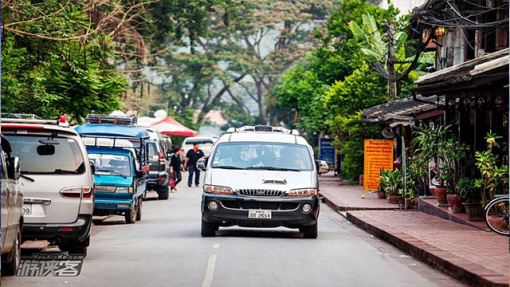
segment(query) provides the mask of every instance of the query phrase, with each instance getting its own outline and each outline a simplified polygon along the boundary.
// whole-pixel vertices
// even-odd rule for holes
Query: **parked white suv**
[[[1,125],[3,135],[7,137],[12,147],[12,155],[20,158],[22,164],[20,181],[21,189],[24,194],[24,201],[23,210],[24,216],[23,239],[34,239],[47,240],[51,243],[56,243],[62,251],[78,254],[85,254],[90,241],[90,232],[94,203],[94,182],[93,177],[94,169],[89,161],[85,147],[80,137],[74,129],[59,126],[58,121],[31,119],[20,119],[2,118]],[[65,125],[65,119],[61,118],[60,123]]]
[[[183,141],[181,149],[181,156],[184,160],[184,158],[189,150],[193,149],[193,145],[195,144],[199,144],[200,149],[204,152],[205,156],[209,156],[211,152],[211,149],[217,139],[218,138],[212,137],[188,137]]]

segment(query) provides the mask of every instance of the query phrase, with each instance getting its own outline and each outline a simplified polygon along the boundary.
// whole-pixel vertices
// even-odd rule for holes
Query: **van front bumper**
[[[226,195],[203,193],[202,200],[202,217],[204,221],[218,224],[220,226],[227,226],[236,225],[246,227],[273,227],[284,226],[290,228],[296,228],[313,225],[317,222],[320,208],[318,198],[315,196],[299,198],[293,197],[266,197]],[[249,209],[262,210],[271,210],[271,219],[256,219],[248,218]],[[218,209],[213,211],[209,209],[208,205],[210,201],[215,201],[218,205]],[[309,203],[313,208],[307,213],[302,211],[303,205]]]
[[[47,240],[51,243],[57,242],[58,243],[70,241],[84,241],[89,236],[92,222],[92,215],[79,215],[77,220],[72,223],[53,223],[49,224],[39,223],[23,223],[23,240]]]

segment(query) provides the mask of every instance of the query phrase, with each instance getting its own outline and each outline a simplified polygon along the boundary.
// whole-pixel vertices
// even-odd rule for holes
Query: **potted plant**
[[[440,184],[435,187],[435,195],[438,200],[439,204],[444,206],[447,205],[446,194],[446,188],[444,185],[443,181],[439,176],[441,174],[440,167],[440,163],[441,161],[439,152],[442,146],[446,145],[444,139],[450,126],[441,126],[435,127],[432,123],[428,126],[424,125],[420,125],[419,130],[414,132],[415,137],[412,142],[412,145],[415,151],[415,158],[422,158],[419,162],[420,168],[422,172],[422,176],[430,181],[428,177],[429,163],[434,160]]]
[[[441,169],[440,178],[446,187],[447,192],[446,197],[447,202],[450,209],[453,213],[459,213],[463,211],[462,197],[457,190],[457,184],[459,180],[465,176],[468,164],[468,160],[466,156],[470,148],[464,144],[460,144],[456,141],[452,139],[448,139],[443,141],[440,145],[440,148],[438,154],[442,161]]]
[[[398,196],[398,190],[402,182],[402,175],[400,170],[394,170],[392,171],[388,171],[388,173],[386,189],[388,196],[388,202],[390,203],[397,204],[398,202],[397,198]]]
[[[470,178],[461,178],[457,183],[457,190],[462,197],[463,201],[463,205],[465,208],[468,216],[468,220],[473,221],[480,221],[484,220],[484,210],[480,202],[481,198],[481,193],[477,192],[475,184],[475,180]]]
[[[380,183],[378,189],[378,199],[386,199],[386,193],[385,191],[387,183],[388,174],[389,170],[380,169]]]
[[[483,151],[477,151],[475,154],[475,164],[481,174],[481,178],[477,179],[475,183],[476,187],[482,190],[481,196],[482,204],[485,204],[494,198],[495,193],[507,193],[508,191],[509,172],[508,165],[504,164],[498,164],[500,161],[498,155],[493,153],[493,148],[500,146],[496,141],[502,137],[495,134],[488,133],[485,138],[487,142],[487,150]]]
[[[405,206],[405,200],[404,193],[404,189],[400,188],[397,193],[397,200],[399,207],[399,208],[403,210]]]

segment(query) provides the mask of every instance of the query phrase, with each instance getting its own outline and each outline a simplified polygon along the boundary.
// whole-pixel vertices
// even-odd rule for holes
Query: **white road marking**
[[[209,258],[208,263],[203,281],[202,282],[202,287],[211,287],[214,275],[215,268],[217,256],[216,254],[211,254]]]
[[[213,245],[213,249],[219,249],[220,248],[220,244],[218,243],[214,244]]]

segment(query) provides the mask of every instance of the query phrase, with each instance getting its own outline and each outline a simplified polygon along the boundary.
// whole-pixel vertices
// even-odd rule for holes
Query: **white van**
[[[314,161],[313,150],[306,140],[295,131],[265,126],[250,126],[237,129],[231,129],[217,140],[214,146],[210,156],[206,161],[205,167],[206,173],[204,182],[202,202],[202,236],[213,236],[220,226],[271,227],[284,226],[290,228],[299,228],[305,238],[316,238],[318,234],[318,222],[319,210],[317,169]]]
[[[23,239],[36,239],[47,240],[51,243],[56,243],[62,251],[79,254],[86,254],[86,250],[89,245],[94,201],[94,182],[93,177],[94,169],[89,161],[85,147],[79,135],[71,128],[59,126],[58,121],[2,118],[1,123],[2,132],[7,138],[11,144],[13,156],[19,157],[22,163],[21,167],[20,184],[24,197],[23,211],[24,215]],[[60,123],[64,123],[65,119],[61,119]]]

